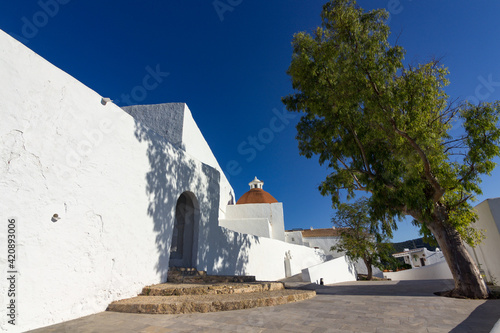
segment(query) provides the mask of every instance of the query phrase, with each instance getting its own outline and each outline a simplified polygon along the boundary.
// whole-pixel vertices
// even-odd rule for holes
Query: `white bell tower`
[[[255,176],[254,180],[249,183],[250,189],[258,188],[261,189],[263,188],[264,182],[260,180]]]

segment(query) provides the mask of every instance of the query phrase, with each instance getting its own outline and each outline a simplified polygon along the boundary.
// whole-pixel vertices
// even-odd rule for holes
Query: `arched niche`
[[[179,197],[176,204],[174,225],[170,250],[170,256],[169,267],[195,267],[196,263],[199,220],[199,209],[198,202],[195,195],[191,192],[184,192]]]

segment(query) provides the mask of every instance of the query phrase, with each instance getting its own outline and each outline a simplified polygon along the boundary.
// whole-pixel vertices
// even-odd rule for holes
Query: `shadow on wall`
[[[183,151],[168,143],[166,139],[136,120],[135,127],[135,135],[139,142],[148,144],[147,153],[150,169],[146,176],[146,192],[149,198],[148,215],[153,219],[158,257],[156,269],[160,276],[162,281],[166,281],[168,272],[172,238],[175,222],[177,201],[183,193],[189,193],[197,204],[197,211],[194,223],[194,235],[192,239],[192,258],[188,261],[199,270],[206,270],[208,274],[243,275],[248,261],[248,249],[252,243],[259,242],[257,237],[233,233],[218,226],[220,191],[220,173],[215,169],[194,159]]]
[[[200,198],[200,202],[204,202],[204,207],[200,205],[200,211],[202,216],[198,236],[199,234],[197,269],[206,271],[211,275],[247,275],[246,267],[249,262],[249,250],[252,244],[259,244],[259,238],[251,235],[236,233],[225,228],[219,226],[220,173],[215,169],[204,164],[202,166],[203,173],[210,182],[206,190],[199,194]]]

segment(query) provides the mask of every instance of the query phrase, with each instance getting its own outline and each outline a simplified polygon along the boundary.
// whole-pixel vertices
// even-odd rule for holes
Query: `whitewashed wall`
[[[284,219],[283,204],[279,202],[278,203],[274,203],[270,204],[271,208],[271,218],[273,237],[271,238],[278,240],[285,241],[284,228]]]
[[[0,32],[0,160],[0,220],[6,222],[8,217],[16,217],[18,222],[17,257],[19,276],[17,299],[19,318],[17,330],[24,331],[102,311],[114,300],[134,296],[146,285],[165,281],[168,268],[169,252],[176,200],[185,190],[194,193],[200,206],[200,225],[207,225],[206,219],[213,218],[216,225],[219,211],[219,172],[169,144],[152,131],[140,125],[114,104],[101,105],[101,96],[43,59],[4,33]],[[0,304],[6,304],[7,280],[0,281]],[[6,272],[6,250],[0,252],[0,271]],[[6,227],[0,230],[0,244],[6,244]],[[7,316],[1,315],[0,323],[5,328]],[[61,219],[56,222],[50,220],[57,213]]]
[[[336,258],[340,257],[344,255],[344,253],[335,251],[331,251],[331,247],[335,245],[339,242],[340,237],[304,237],[303,240],[304,244],[308,244],[308,246],[313,247],[317,247],[323,250],[327,255],[331,255],[333,257],[331,258]]]
[[[476,206],[475,209],[478,215],[478,220],[473,227],[479,230],[484,230],[485,238],[475,249],[468,247],[469,252],[476,262],[481,270],[485,275],[487,281],[494,282],[498,285],[500,282],[500,198],[495,198],[491,199],[487,199]]]
[[[320,284],[322,278],[324,285],[351,281],[357,281],[357,274],[355,266],[346,256],[343,256],[308,268],[302,269],[302,281]]]
[[[224,218],[226,205],[234,203],[234,192],[218,163],[208,144],[205,140],[201,132],[193,118],[191,111],[185,103],[163,103],[165,104],[143,105],[137,105],[122,107],[125,111],[133,116],[140,123],[148,127],[164,138],[175,147],[184,151],[189,155],[194,158],[217,170],[221,174],[220,187],[220,215]]]
[[[432,265],[440,262],[445,261],[444,254],[440,251],[430,251],[426,249],[424,249],[426,255],[425,258],[426,259],[425,262],[426,265]]]
[[[270,204],[265,203],[261,204],[250,204],[228,205],[226,209],[226,220],[222,221],[220,225],[234,231],[249,234],[251,235],[264,236],[263,230],[264,224],[253,224],[252,219],[258,218],[261,219],[267,219],[270,223],[272,229],[271,232],[271,238],[283,241],[285,241],[283,206],[283,203],[272,203]]]
[[[219,226],[229,229],[236,232],[249,234],[252,235],[262,237],[272,238],[272,227],[269,219],[265,218],[249,218],[245,219],[219,219]]]
[[[385,278],[388,278],[394,281],[407,280],[423,280],[446,279],[453,279],[451,272],[445,260],[428,266],[414,268],[401,271],[397,272],[384,272],[383,274]]]
[[[285,231],[285,241],[288,243],[299,245],[303,245],[302,231]]]
[[[259,280],[271,281],[285,278],[285,254],[290,251],[291,258],[290,262],[292,275],[298,274],[305,268],[324,262],[326,258],[323,252],[310,248],[286,243],[282,241],[235,232],[221,227],[217,228],[209,227],[203,229],[207,234],[200,236],[201,241],[198,258],[202,258],[199,264],[199,269],[207,270],[208,274],[230,275],[234,274],[241,275],[254,275]]]
[[[185,108],[182,137],[183,147],[186,152],[195,158],[219,171],[220,175],[220,180],[219,184],[220,188],[220,202],[219,207],[220,211],[219,213],[221,218],[225,217],[227,205],[234,204],[236,200],[233,188],[231,186],[210,147],[204,138],[192,115],[191,111],[185,103]]]

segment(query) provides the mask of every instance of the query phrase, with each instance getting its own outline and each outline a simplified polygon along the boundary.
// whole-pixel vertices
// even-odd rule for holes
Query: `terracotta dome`
[[[240,197],[236,204],[248,204],[269,203],[274,203],[278,202],[272,195],[260,188],[252,188],[247,192]]]

